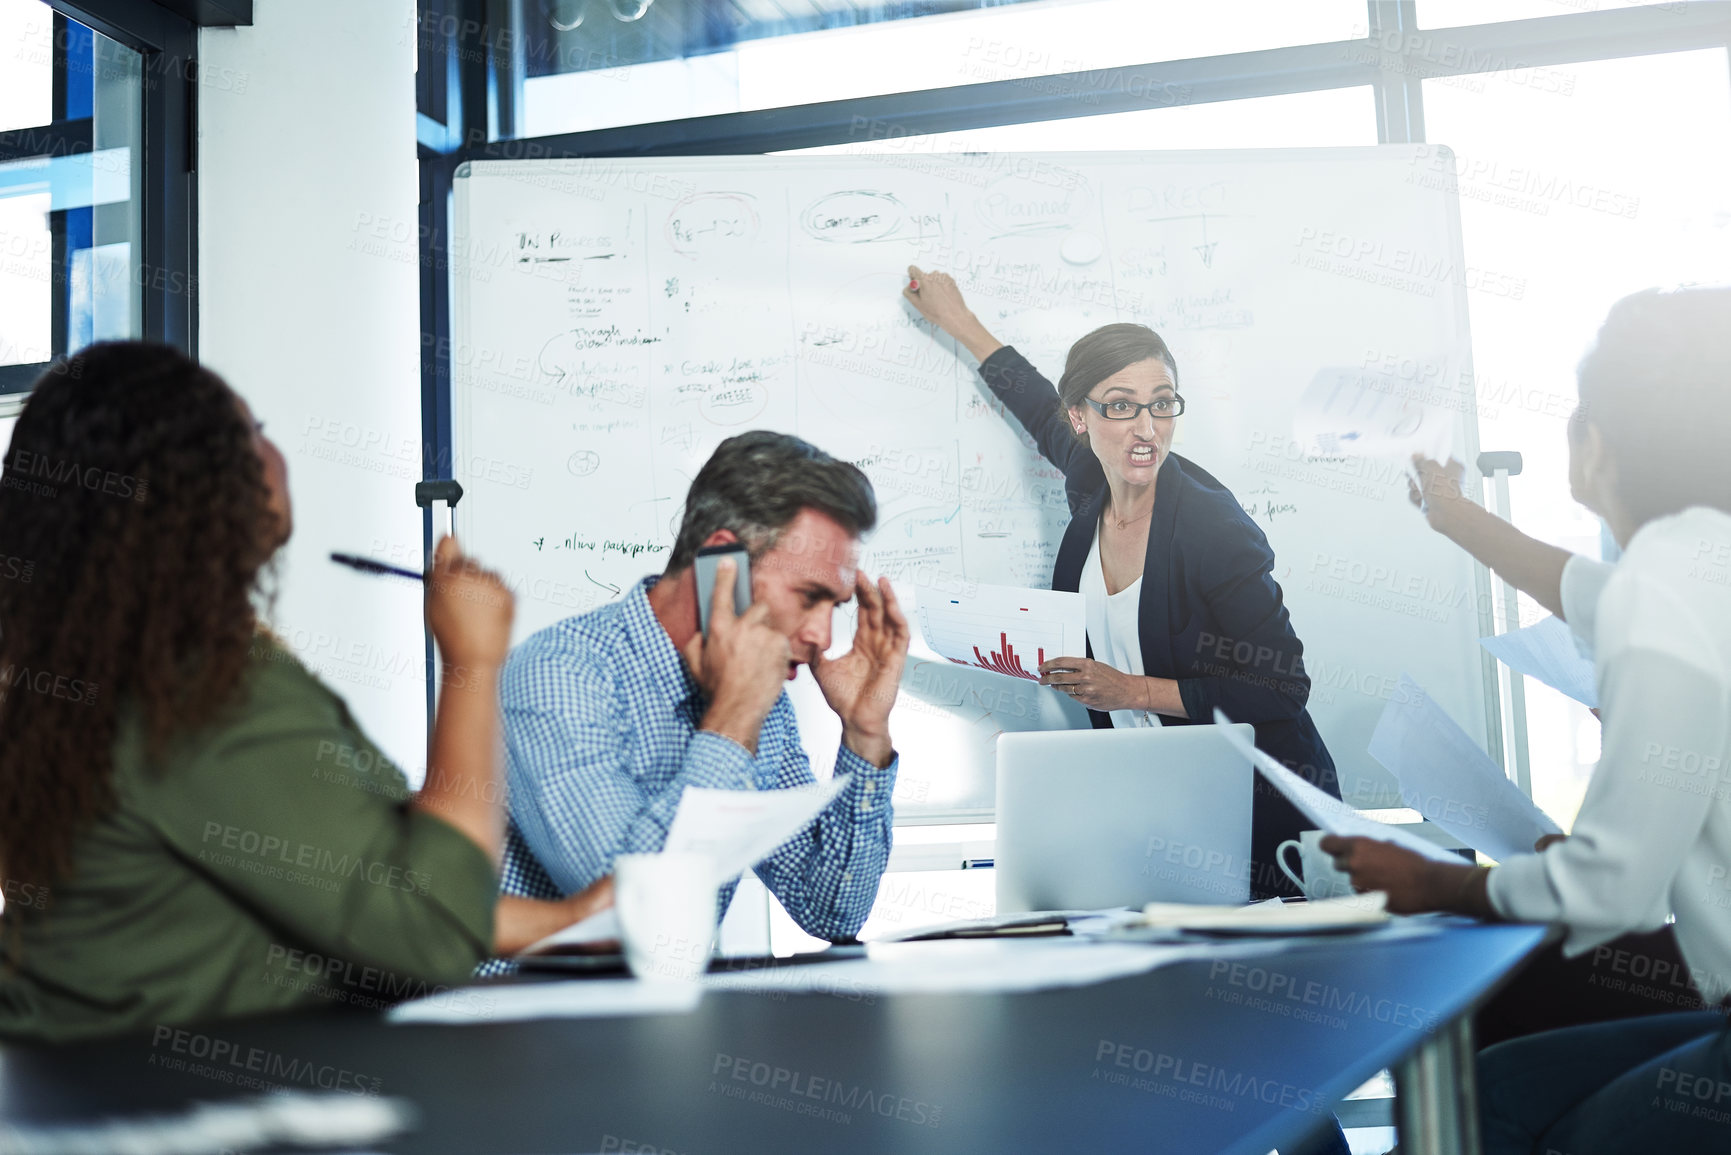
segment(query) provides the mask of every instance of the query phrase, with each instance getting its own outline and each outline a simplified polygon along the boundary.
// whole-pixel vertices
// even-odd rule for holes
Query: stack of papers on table
[[[278,1091],[266,1095],[194,1104],[178,1112],[103,1118],[64,1124],[29,1124],[0,1126],[0,1150],[10,1155],[86,1155],[122,1152],[126,1155],[227,1155],[239,1151],[337,1147],[381,1143],[410,1128],[416,1120],[415,1105],[404,1099],[340,1091],[324,1092]]]
[[[711,974],[702,981],[711,989],[740,991],[813,992],[855,998],[871,995],[1027,992],[1089,985],[1148,972],[1184,960],[1267,953],[1271,944],[1175,944],[1102,941],[1098,939],[1066,937],[1058,938],[986,939],[867,944],[867,958]]]
[[[1329,933],[1383,925],[1390,921],[1383,891],[1330,899],[1288,903],[1277,899],[1245,906],[1214,906],[1150,902],[1143,910],[1143,926],[1154,928],[1240,935],[1275,935]]]
[[[946,939],[1008,938],[1064,935],[1079,936],[1104,935],[1121,926],[1140,921],[1140,915],[1126,907],[1097,910],[1070,910],[1025,912],[936,924],[885,937],[879,942],[905,942]]]
[[[699,1004],[703,988],[697,982],[656,982],[619,978],[463,986],[401,1004],[387,1012],[386,1019],[393,1024],[439,1024],[456,1025],[558,1018],[575,1018],[688,1013]]]

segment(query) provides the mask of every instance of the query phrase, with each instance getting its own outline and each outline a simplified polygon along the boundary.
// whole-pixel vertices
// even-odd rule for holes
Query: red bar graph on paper
[[[943,658],[958,665],[1028,681],[1038,681],[1038,664],[1066,655],[1086,652],[1085,624],[1081,594],[981,584],[966,593],[925,599],[918,605],[917,618],[922,643]]]
[[[1029,672],[1022,664],[1021,659],[1007,639],[1007,633],[1000,632],[1000,648],[987,655],[982,655],[977,645],[972,647],[976,660],[975,665],[980,668],[1031,680],[1037,680],[1037,674]],[[1044,647],[1037,649],[1037,665],[1045,661]]]

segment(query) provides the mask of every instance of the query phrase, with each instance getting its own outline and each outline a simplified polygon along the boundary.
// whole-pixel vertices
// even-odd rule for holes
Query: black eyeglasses
[[[1136,419],[1144,409],[1154,417],[1165,419],[1178,417],[1184,412],[1185,404],[1183,397],[1175,393],[1168,396],[1157,397],[1154,401],[1142,405],[1125,399],[1116,399],[1104,402],[1085,397],[1087,404],[1106,420],[1127,421]]]

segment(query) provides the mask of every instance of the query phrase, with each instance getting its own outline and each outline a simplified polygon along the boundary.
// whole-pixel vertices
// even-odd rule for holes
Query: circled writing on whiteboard
[[[687,257],[696,257],[709,252],[743,248],[755,240],[759,230],[759,218],[751,195],[731,192],[703,192],[687,197],[674,207],[666,222],[666,237],[674,252]]]
[[[751,420],[764,411],[769,401],[769,391],[764,383],[757,381],[736,381],[705,390],[699,396],[698,409],[701,416],[709,423],[722,426],[739,425]]]
[[[868,243],[886,238],[900,227],[906,210],[899,199],[892,194],[858,190],[831,193],[806,208],[799,221],[806,232],[817,240],[834,243]]]
[[[600,463],[600,456],[592,450],[578,450],[570,455],[567,461],[567,469],[573,476],[584,477],[591,475],[598,470]]]

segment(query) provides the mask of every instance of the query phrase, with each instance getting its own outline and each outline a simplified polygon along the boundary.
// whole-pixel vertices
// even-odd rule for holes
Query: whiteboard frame
[[[763,154],[642,157],[619,159],[548,157],[530,163],[519,160],[482,162],[492,164],[582,165],[681,171],[726,170],[745,164],[779,167],[881,165],[882,158],[872,153],[804,156]],[[1385,144],[1317,149],[1291,148],[1211,150],[1151,150],[1137,155],[1155,155],[1175,163],[1218,163],[1231,156],[1273,161],[1302,159],[1313,163],[1330,155],[1351,160],[1412,144]],[[1479,666],[1482,732],[1486,753],[1508,772],[1511,757],[1504,741],[1502,672],[1497,661],[1473,640]],[[976,825],[996,822],[995,807],[909,808],[897,807],[895,826]],[[1462,456],[1469,465],[1462,480],[1465,494],[1482,507],[1486,506],[1486,487],[1474,466],[1481,449],[1475,406],[1461,414]],[[475,391],[455,389],[456,373],[444,377],[454,461],[462,452]],[[1496,633],[1494,582],[1489,569],[1471,559],[1479,637]],[[452,347],[467,336],[468,284],[457,275],[457,261],[447,265]],[[453,242],[466,235],[471,162],[463,161],[454,171],[451,219]],[[1452,306],[1460,320],[1462,348],[1461,374],[1470,381],[1473,370],[1470,312],[1464,283],[1452,283]],[[1452,258],[1464,269],[1464,244],[1458,195],[1443,196],[1444,229]],[[1126,152],[1095,151],[1006,153],[998,155],[1039,158],[1062,158],[1069,163],[1103,162],[1124,163]],[[919,153],[921,158],[937,162],[978,153]],[[472,508],[459,506],[456,514],[460,533]],[[1369,808],[1388,808],[1388,800],[1359,800]],[[1446,146],[1430,145],[1431,150],[1447,154]],[[1516,740],[1525,743],[1524,727]]]

